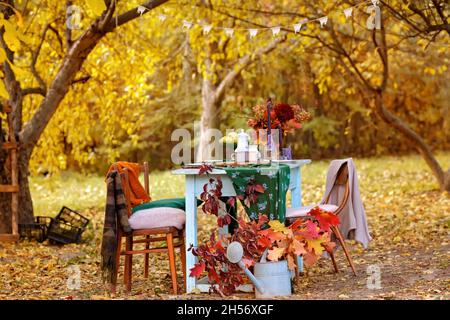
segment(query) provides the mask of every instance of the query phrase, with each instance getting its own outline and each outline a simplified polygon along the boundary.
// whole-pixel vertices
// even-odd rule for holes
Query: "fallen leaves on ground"
[[[349,245],[358,275],[354,277],[340,248],[335,254],[340,273],[334,274],[331,259],[324,257],[312,268],[306,269],[295,287],[295,293],[287,299],[449,299],[450,257],[449,229],[450,223],[450,196],[435,189],[434,178],[419,156],[403,157],[386,157],[374,159],[356,159],[362,195],[373,240],[367,250],[349,240]],[[143,256],[137,256],[133,261],[133,291],[128,295],[121,284],[115,296],[111,296],[102,283],[100,269],[100,250],[103,219],[102,203],[104,194],[85,193],[86,203],[98,203],[95,209],[78,209],[79,196],[70,197],[59,189],[77,184],[70,180],[63,179],[51,182],[52,193],[44,185],[38,190],[34,187],[36,208],[54,208],[64,205],[77,209],[91,220],[82,244],[59,246],[22,239],[18,244],[0,243],[0,299],[132,299],[179,299],[171,293],[171,283],[167,254],[151,254],[149,277],[145,280]],[[328,162],[315,162],[303,169],[303,204],[312,204],[321,201]],[[158,198],[180,196],[184,193],[182,181],[166,172],[154,174],[158,179],[151,179],[152,187]],[[217,222],[214,218],[199,213],[199,241],[206,240]],[[104,184],[103,177],[90,177],[88,181],[92,190],[103,190]],[[180,297],[191,299],[223,299],[218,295],[198,293]],[[181,262],[177,253],[178,283],[182,286]],[[253,294],[236,294],[228,299],[251,299]],[[450,154],[439,155],[442,163],[450,163]],[[122,267],[119,276],[119,284],[123,282]],[[376,274],[378,269],[380,273],[378,288]],[[37,211],[36,215],[52,213]],[[37,197],[40,192],[46,197]],[[77,274],[81,275],[77,282]]]

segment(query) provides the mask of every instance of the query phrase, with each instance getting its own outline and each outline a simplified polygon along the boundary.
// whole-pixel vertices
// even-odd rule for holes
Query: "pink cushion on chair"
[[[338,209],[338,206],[330,204],[323,204],[321,205],[315,205],[305,206],[297,208],[287,208],[286,213],[286,217],[289,218],[293,218],[297,217],[306,216],[309,211],[315,207],[318,206],[325,211],[334,212]]]
[[[180,230],[184,229],[185,219],[186,221],[185,211],[176,208],[166,207],[159,207],[157,208],[145,209],[137,211],[131,215],[129,219],[129,223],[132,229],[136,230],[143,229],[147,229],[167,227],[174,227]]]

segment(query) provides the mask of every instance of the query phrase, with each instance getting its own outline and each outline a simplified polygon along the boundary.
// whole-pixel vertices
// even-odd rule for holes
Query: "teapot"
[[[248,160],[249,144],[249,135],[245,133],[243,129],[242,128],[238,134],[237,148],[235,150],[234,154],[232,154],[232,160],[236,161],[237,162],[247,162]]]

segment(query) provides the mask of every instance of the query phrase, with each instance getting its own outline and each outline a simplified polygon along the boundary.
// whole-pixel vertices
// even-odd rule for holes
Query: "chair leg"
[[[125,281],[126,291],[130,293],[132,285],[132,254],[126,254],[125,259],[125,266],[124,277]],[[131,237],[127,237],[126,240],[126,251],[132,251],[133,249],[133,238]]]
[[[175,260],[175,255],[173,243],[173,234],[169,232],[166,236],[167,240],[167,244],[169,259],[170,269],[174,294],[177,295],[178,293],[177,282],[177,278]]]
[[[351,257],[349,253],[348,248],[338,227],[333,226],[331,228],[334,234],[335,234],[343,249],[350,266],[355,276],[356,276],[356,271]]]
[[[185,290],[186,288],[186,249],[185,244],[183,239],[183,243],[180,247],[181,260],[182,266],[183,279],[184,285]]]
[[[149,260],[149,253],[145,253],[144,262],[144,277],[147,278],[148,278]],[[147,234],[146,239],[147,241],[145,245],[145,249],[148,250],[150,247],[150,236],[148,235]]]
[[[119,232],[118,237],[116,249],[115,263],[116,267],[115,273],[113,276],[112,283],[110,287],[110,290],[112,294],[116,294],[116,290],[117,284],[118,275],[120,267],[121,246],[122,244],[122,236]]]
[[[329,251],[329,254],[331,258],[333,265],[335,273],[338,273],[339,272],[337,264],[335,260],[334,252],[333,249],[330,253]]]

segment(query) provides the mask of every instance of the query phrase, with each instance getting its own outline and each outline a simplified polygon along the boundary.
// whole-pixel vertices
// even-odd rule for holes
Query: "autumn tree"
[[[11,0],[2,3],[1,9],[3,17],[0,33],[0,42],[3,54],[3,81],[7,90],[7,97],[3,93],[3,97],[8,99],[11,106],[16,134],[19,139],[20,146],[19,153],[19,203],[20,221],[25,222],[32,220],[33,210],[28,181],[30,158],[42,134],[73,85],[88,80],[77,77],[84,63],[90,54],[108,34],[112,33],[121,26],[165,3],[168,0],[154,0],[141,3],[147,9],[143,12],[139,12],[136,5],[108,0],[85,1],[85,4],[89,6],[95,17],[83,31],[76,35],[67,23],[65,15],[66,7],[74,5],[73,1],[55,4],[47,3],[42,5],[53,6],[57,13],[53,20],[44,25],[39,36],[29,42],[33,44],[33,50],[30,56],[20,49],[20,42],[26,42],[27,31],[21,26],[22,15],[27,23],[32,23],[33,15],[40,10],[33,2]],[[64,49],[60,57],[55,58],[46,68],[55,70],[53,77],[46,81],[39,73],[36,67],[42,48],[48,44],[48,36],[52,33],[56,36]],[[0,232],[8,232],[10,220],[9,198],[3,195],[0,207]],[[23,122],[23,103],[25,98],[30,95],[38,95],[43,97],[27,122]],[[35,86],[25,87],[21,80],[19,64],[27,66],[33,75]],[[1,181],[9,181],[9,174],[4,162],[0,166]]]

